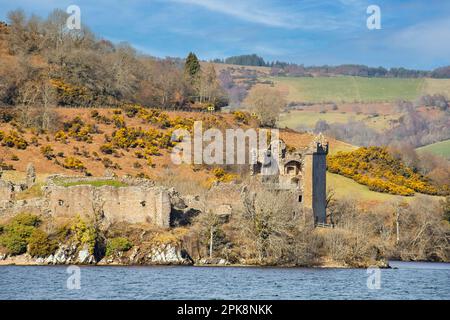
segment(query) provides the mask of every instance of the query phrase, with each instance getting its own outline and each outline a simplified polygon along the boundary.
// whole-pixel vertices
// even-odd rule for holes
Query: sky
[[[239,0],[70,0],[0,0],[0,20],[7,20],[7,12],[21,7],[26,13],[45,17],[55,8],[66,10],[69,5],[79,5],[81,12],[81,21],[99,36],[117,43],[125,40],[141,52],[160,57],[184,57],[192,50],[200,59],[207,60],[235,55],[256,53],[268,61],[276,60],[307,65],[365,64],[370,66],[401,67],[427,70],[450,64],[450,1],[446,0]],[[369,16],[367,9],[369,5],[378,5],[381,13],[381,30],[368,30],[366,21]]]

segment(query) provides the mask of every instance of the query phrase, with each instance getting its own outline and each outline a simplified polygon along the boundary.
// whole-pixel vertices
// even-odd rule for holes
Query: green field
[[[337,199],[353,197],[361,201],[368,201],[372,200],[377,201],[392,201],[397,199],[408,198],[406,197],[371,191],[367,186],[360,184],[349,178],[340,175],[327,172],[327,190],[333,190]]]
[[[437,81],[433,79],[411,79],[389,78],[373,78],[342,76],[338,77],[274,77],[270,78],[274,83],[276,88],[287,95],[288,101],[311,102],[317,103],[326,102],[392,102],[399,99],[414,100],[418,98],[422,93],[427,92],[434,93],[443,91],[450,92],[450,80]]]
[[[96,180],[90,181],[92,180],[84,181],[83,180],[77,181],[65,181],[63,180],[55,181],[57,185],[67,187],[83,185],[89,185],[95,187],[109,186],[116,187],[124,187],[129,185],[117,180],[106,180],[98,179],[100,180]]]
[[[352,112],[340,113],[342,112],[328,112],[324,113],[305,111],[289,111],[291,112],[281,114],[278,124],[280,128],[288,127],[293,129],[302,128],[313,128],[318,120],[324,120],[330,123],[346,123],[350,120],[357,121],[363,121],[368,126],[376,130],[381,131],[390,128],[390,121],[398,119],[400,115],[380,115],[376,117],[370,116],[366,114],[360,114]]]
[[[422,147],[416,149],[418,153],[424,152],[428,152],[437,155],[441,156],[450,160],[450,140],[444,140],[446,141],[439,142]]]

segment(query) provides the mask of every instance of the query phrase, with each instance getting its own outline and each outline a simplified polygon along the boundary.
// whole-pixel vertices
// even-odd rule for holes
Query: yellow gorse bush
[[[23,150],[27,148],[28,144],[28,142],[16,131],[11,131],[7,134],[3,133],[5,132],[0,132],[0,141],[2,146],[6,146],[10,148],[14,148]]]
[[[393,157],[384,147],[363,147],[354,151],[348,152],[340,152],[327,158],[327,166],[329,172],[339,174],[351,178],[357,182],[368,186],[370,190],[398,195],[410,196],[417,192],[432,195],[442,194],[446,191],[436,186],[426,177],[416,172],[411,168],[407,166],[400,160]]]

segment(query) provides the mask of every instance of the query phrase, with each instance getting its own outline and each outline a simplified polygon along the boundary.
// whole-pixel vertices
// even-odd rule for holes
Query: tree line
[[[345,64],[334,66],[322,65],[324,66],[305,66],[302,64],[290,63],[279,61],[266,62],[263,58],[255,54],[245,55],[234,56],[223,59],[215,59],[211,62],[247,66],[262,66],[271,68],[271,75],[276,76],[328,76],[341,75],[367,77],[405,78],[422,78],[426,77],[437,78],[450,78],[450,66],[441,67],[433,70],[421,70],[409,69],[401,67],[398,68],[370,67],[366,65],[354,64]]]
[[[2,23],[0,30],[1,60],[6,61],[0,65],[0,105],[17,107],[22,109],[35,108],[44,109],[39,114],[45,113],[48,108],[55,105],[81,107],[112,107],[128,103],[134,103],[157,108],[212,107],[216,108],[227,104],[227,97],[216,77],[216,73],[212,65],[202,68],[195,54],[191,53],[186,60],[170,58],[161,59],[142,54],[126,43],[114,44],[110,41],[99,38],[83,25],[80,30],[67,30],[66,25],[67,14],[60,10],[55,10],[45,19],[33,15],[28,17],[20,10],[8,12],[8,24]]]

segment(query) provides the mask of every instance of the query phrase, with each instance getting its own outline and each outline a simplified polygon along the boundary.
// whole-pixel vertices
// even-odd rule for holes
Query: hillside
[[[205,180],[213,175],[207,170],[193,171],[191,167],[186,165],[179,166],[172,163],[169,156],[170,146],[166,142],[144,147],[125,146],[121,147],[111,145],[121,143],[117,133],[128,132],[135,129],[150,132],[154,132],[161,136],[162,142],[170,133],[174,127],[191,126],[194,120],[203,120],[203,126],[212,125],[222,128],[248,127],[238,122],[232,114],[211,114],[195,112],[155,111],[142,109],[134,115],[123,110],[117,109],[89,109],[59,108],[54,110],[62,124],[61,129],[55,132],[39,133],[34,130],[22,129],[14,121],[0,124],[0,136],[3,140],[0,146],[0,158],[3,168],[11,166],[15,169],[6,175],[13,176],[20,172],[24,173],[28,163],[33,162],[39,175],[45,175],[57,173],[76,174],[86,172],[94,176],[102,176],[107,168],[119,175],[129,174],[135,176],[139,174],[158,179],[168,171],[188,177],[200,182]],[[280,137],[291,147],[299,148],[307,146],[312,140],[313,135],[305,133],[300,133],[290,130],[283,130]],[[334,139],[330,139],[331,150],[350,150],[351,146]],[[81,161],[83,169],[65,167],[65,162],[69,157]],[[14,143],[7,144],[6,139]],[[23,140],[24,146],[19,144]]]
[[[410,196],[416,193],[421,193],[431,195],[450,195],[450,185],[446,184],[442,185],[438,184],[427,176],[419,172],[414,168],[409,166],[391,153],[386,148],[378,147],[371,147],[365,148],[363,147],[356,150],[348,152],[340,152],[327,158],[327,163],[328,171],[332,173],[339,174],[352,179],[359,183],[368,186],[369,190],[388,193],[396,195]]]
[[[15,169],[4,171],[4,178],[14,181],[23,181],[28,163],[34,163],[38,176],[38,181],[42,182],[48,175],[59,173],[78,175],[84,172],[100,177],[104,175],[106,168],[118,175],[145,176],[166,184],[171,183],[190,192],[208,187],[208,182],[215,178],[212,166],[204,166],[174,165],[169,156],[170,149],[158,144],[152,155],[145,152],[146,148],[129,148],[111,147],[111,151],[104,148],[119,130],[117,126],[121,118],[127,128],[139,128],[145,131],[154,130],[163,133],[169,133],[173,125],[188,124],[195,120],[199,120],[224,127],[248,127],[237,121],[232,114],[209,114],[194,112],[157,112],[157,118],[148,118],[148,114],[144,112],[133,115],[125,110],[113,109],[85,109],[59,108],[54,110],[63,124],[61,130],[54,133],[37,133],[32,130],[24,130],[14,125],[14,121],[0,124],[0,133],[4,138],[11,132],[17,132],[27,143],[26,149],[20,149],[20,145],[9,147],[3,143],[0,147],[0,161],[5,169],[10,165]],[[374,191],[350,179],[329,172],[327,186],[338,198],[345,198],[350,195],[364,202],[376,202],[393,200],[399,197]],[[312,140],[313,136],[307,133],[301,133],[291,130],[281,130],[281,137],[289,147],[300,148],[307,146]],[[355,146],[330,138],[330,155],[334,155],[340,151],[355,151]],[[96,127],[94,132],[75,135],[73,129],[74,119],[79,119],[77,123],[81,125],[78,132],[85,132],[83,128]],[[65,161],[70,158],[80,160],[84,169],[65,167]],[[162,128],[161,123],[165,118],[170,122]],[[65,140],[60,138],[65,134]]]
[[[424,146],[416,149],[418,153],[429,153],[444,157],[445,158],[449,160],[450,160],[450,140],[447,140],[439,142]]]
[[[398,100],[416,100],[422,95],[439,93],[448,95],[450,90],[450,80],[446,79],[411,79],[389,78],[368,78],[360,77],[341,76],[337,77],[271,77],[267,80],[273,81],[275,88],[286,93],[288,101],[316,103],[331,102],[340,103],[359,102],[363,103],[378,102],[394,102]]]

